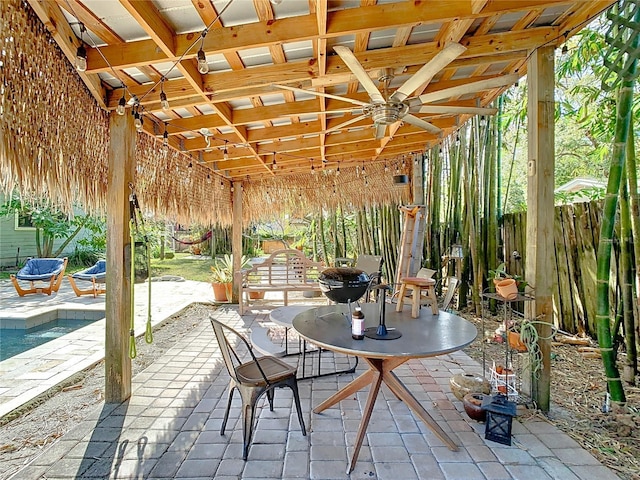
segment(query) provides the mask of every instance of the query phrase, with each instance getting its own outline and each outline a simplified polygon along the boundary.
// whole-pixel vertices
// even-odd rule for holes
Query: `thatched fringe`
[[[0,1],[0,41],[4,54],[0,58],[0,187],[7,196],[16,188],[25,199],[43,199],[69,213],[79,204],[88,212],[99,213],[105,211],[107,184],[109,133],[108,113],[100,109],[73,68],[27,3],[14,0]],[[136,186],[142,206],[150,214],[180,222],[231,225],[230,186],[228,181],[222,181],[210,171],[184,154],[173,150],[165,152],[156,138],[138,133],[136,144]]]
[[[311,213],[316,213],[322,210],[332,210],[338,207],[345,209],[358,209],[365,206],[373,206],[389,204],[401,204],[410,201],[411,195],[410,185],[396,185],[393,181],[393,175],[400,173],[410,175],[411,164],[396,171],[385,171],[385,163],[368,163],[366,167],[366,174],[359,173],[359,167],[342,168],[339,177],[334,170],[320,170],[314,175],[305,174],[248,181],[244,182],[243,220],[245,225],[256,220],[272,220],[287,214],[302,216]]]
[[[136,186],[141,205],[146,211],[151,213],[158,219],[162,218],[185,224],[192,224],[228,226],[232,224],[232,213],[230,183],[213,174],[211,170],[182,153],[171,149],[165,150],[159,141],[149,135],[138,134],[136,145]]]
[[[106,182],[106,158],[108,135],[107,114],[99,108],[72,67],[59,50],[39,19],[26,4],[13,0],[0,2],[0,40],[3,53],[0,77],[0,172],[2,177],[0,187],[7,194],[17,187],[24,196],[45,198],[71,213],[74,202],[82,202],[89,209],[101,209],[104,205]]]
[[[70,214],[78,203],[88,212],[104,212],[107,193],[109,133],[108,113],[100,109],[69,62],[26,2],[3,0],[0,4],[0,46],[4,52],[0,60],[0,188],[7,195],[17,188],[23,197],[44,199]],[[171,149],[166,152],[156,137],[139,133],[136,142],[136,189],[142,208],[152,216],[187,224],[228,226],[232,224],[231,184],[185,154]],[[385,172],[384,163],[367,164],[366,175],[358,175],[355,168],[344,168],[341,175],[321,170],[315,175],[301,174],[244,182],[243,223],[273,219],[285,214],[307,213],[337,207],[350,208],[393,203],[404,203],[410,199],[410,187],[393,184],[392,174],[409,172]]]

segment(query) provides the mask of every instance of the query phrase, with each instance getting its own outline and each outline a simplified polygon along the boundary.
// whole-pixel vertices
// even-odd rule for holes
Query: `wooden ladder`
[[[394,296],[398,293],[400,286],[400,282],[401,278],[406,277],[415,276],[421,267],[422,259],[422,253],[424,242],[424,236],[426,219],[425,214],[426,207],[423,205],[410,205],[408,206],[400,206],[399,209],[404,213],[403,220],[403,227],[400,245],[400,252],[396,271]]]

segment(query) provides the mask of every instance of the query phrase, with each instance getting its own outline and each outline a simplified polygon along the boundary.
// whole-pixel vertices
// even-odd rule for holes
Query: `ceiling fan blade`
[[[384,103],[385,99],[378,89],[373,81],[369,76],[350,49],[343,46],[335,46],[334,50],[353,73],[368,93],[371,99],[375,103]]]
[[[519,79],[518,75],[507,75],[473,82],[428,93],[416,97],[422,103],[427,103],[467,94],[500,87],[508,86],[514,84]]]
[[[375,124],[376,131],[375,132],[375,139],[378,140],[384,138],[387,126],[385,124],[379,123],[380,124]]]
[[[341,123],[324,131],[324,132],[321,133],[329,133],[334,131],[339,130],[347,126],[357,122],[366,118],[365,114],[359,116],[354,118],[347,121]]]
[[[357,100],[339,96],[311,90],[307,90],[298,88],[281,85],[274,85],[275,87],[295,92],[311,94],[316,96],[334,99],[350,103],[361,106],[365,106],[369,103]]]
[[[493,115],[497,113],[497,108],[481,107],[449,106],[445,105],[424,105],[415,110],[419,113],[442,114],[456,114],[489,115]]]
[[[422,128],[430,133],[437,134],[442,133],[442,130],[434,125],[411,114],[408,114],[402,117],[402,121],[418,127]]]
[[[440,71],[464,52],[467,48],[458,43],[449,43],[428,62],[422,67],[398,89],[390,96],[390,101],[401,102],[422,85],[431,81],[435,74]]]

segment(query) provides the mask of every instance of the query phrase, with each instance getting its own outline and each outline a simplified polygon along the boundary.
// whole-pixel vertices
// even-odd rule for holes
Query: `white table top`
[[[270,320],[279,325],[286,327],[291,327],[293,320],[298,314],[313,308],[317,308],[317,305],[292,305],[290,306],[284,306],[276,308],[269,313]]]
[[[387,358],[392,357],[421,358],[450,353],[461,349],[470,344],[477,337],[477,329],[472,323],[459,316],[442,311],[434,316],[429,309],[422,309],[419,318],[412,319],[409,312],[396,312],[390,308],[386,308],[386,325],[388,329],[395,328],[403,334],[400,338],[393,340],[379,340],[366,337],[362,340],[354,340],[351,336],[350,320],[343,314],[348,311],[348,305],[338,304],[309,309],[298,314],[293,321],[293,326],[300,336],[317,345],[341,353],[372,358]],[[379,308],[376,303],[366,303],[361,305],[365,316],[365,327],[374,327],[378,326]]]

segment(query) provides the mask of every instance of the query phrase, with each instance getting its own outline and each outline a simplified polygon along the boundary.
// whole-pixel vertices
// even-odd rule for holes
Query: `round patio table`
[[[351,473],[355,465],[381,384],[383,383],[421,419],[450,450],[457,451],[457,445],[443,430],[395,374],[393,370],[411,359],[430,357],[450,353],[461,349],[470,344],[477,336],[477,328],[462,317],[442,311],[435,315],[425,309],[421,310],[418,318],[412,319],[409,312],[398,312],[386,310],[385,321],[388,330],[401,333],[400,339],[380,340],[366,337],[362,340],[352,340],[347,305],[320,306],[300,313],[293,319],[293,326],[301,337],[323,348],[337,352],[362,358],[370,368],[333,395],[314,408],[314,413],[319,413],[354,394],[369,384],[369,393],[357,434],[353,453],[346,472]],[[367,328],[378,326],[379,308],[377,304],[362,304]]]

